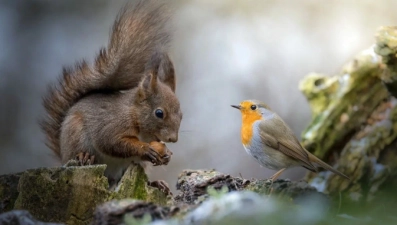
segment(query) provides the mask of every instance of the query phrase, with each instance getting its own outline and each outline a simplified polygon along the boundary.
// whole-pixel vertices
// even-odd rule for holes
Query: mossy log
[[[304,181],[292,181],[281,179],[277,180],[273,183],[268,180],[246,179],[236,177],[213,170],[185,170],[178,176],[177,187],[179,193],[175,196],[175,200],[173,206],[158,206],[152,203],[127,199],[123,200],[116,200],[102,204],[96,208],[93,224],[145,224],[153,221],[164,220],[171,220],[163,224],[202,224],[192,222],[192,217],[196,217],[195,210],[208,203],[209,200],[223,196],[229,192],[234,192],[237,198],[232,198],[237,201],[240,196],[250,195],[255,198],[268,197],[272,203],[275,199],[286,202],[289,206],[304,206],[301,208],[311,208],[315,202],[315,208],[323,213],[331,210],[330,199],[325,194],[321,193]],[[218,210],[204,209],[206,215],[210,216]],[[237,202],[226,203],[232,208],[236,208],[233,204],[241,205]],[[220,211],[225,209],[216,208]],[[209,220],[212,218],[203,218]],[[248,201],[244,203],[252,203]],[[203,209],[198,210],[203,212]]]
[[[380,28],[376,36],[375,52],[382,57],[383,69],[384,67],[383,73],[379,74],[381,79],[386,86],[390,93],[395,97],[397,97],[397,26],[385,26]]]
[[[196,205],[207,199],[209,195],[209,189],[220,190],[224,187],[227,188],[227,192],[236,191],[252,191],[262,195],[273,195],[284,199],[288,199],[297,204],[301,203],[301,200],[307,197],[315,197],[322,200],[328,204],[328,197],[324,194],[320,193],[313,187],[304,181],[291,181],[287,179],[279,179],[273,182],[269,180],[247,179],[236,177],[213,170],[185,170],[178,176],[177,189],[180,191],[175,198],[175,202],[191,205]]]
[[[13,209],[14,207],[15,200],[16,200],[18,196],[18,192],[17,188],[18,186],[18,182],[22,173],[16,173],[18,174],[2,175],[0,177],[0,213],[9,211]]]
[[[3,202],[8,201],[2,208],[2,212],[14,209],[29,211],[36,219],[47,222],[60,222],[68,224],[88,224],[92,221],[95,208],[99,205],[110,200],[119,199],[131,198],[155,203],[159,205],[167,205],[171,199],[158,189],[147,185],[148,179],[142,167],[138,165],[131,165],[127,170],[115,191],[109,190],[109,185],[107,179],[104,175],[105,165],[94,165],[92,166],[77,166],[50,168],[41,168],[28,170],[18,175],[3,175],[0,179],[0,198]]]
[[[390,187],[397,175],[397,151],[396,147],[397,129],[397,100],[393,95],[393,91],[397,92],[392,84],[397,80],[397,53],[397,31],[395,27],[382,27],[377,35],[377,44],[358,55],[343,68],[341,72],[334,76],[326,76],[318,74],[309,74],[300,84],[300,88],[309,101],[313,115],[312,121],[302,135],[302,142],[305,147],[319,157],[332,164],[339,170],[350,177],[351,181],[342,178],[328,172],[307,175],[311,184],[317,187],[319,191],[323,191],[343,201],[345,206],[358,205],[372,207],[383,196],[386,186]]]

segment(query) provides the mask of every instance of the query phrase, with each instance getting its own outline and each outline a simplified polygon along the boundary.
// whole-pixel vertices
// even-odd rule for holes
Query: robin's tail
[[[309,153],[309,157],[310,161],[317,164],[325,169],[330,171],[336,174],[349,180],[350,180],[350,178],[344,174],[340,172],[332,167],[315,156],[314,155]]]

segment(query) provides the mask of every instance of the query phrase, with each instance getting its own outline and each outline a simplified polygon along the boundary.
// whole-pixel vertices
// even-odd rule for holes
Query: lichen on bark
[[[89,224],[93,217],[93,213],[96,206],[108,201],[115,199],[133,198],[139,200],[149,201],[160,205],[164,205],[168,203],[169,198],[159,190],[153,187],[147,185],[148,179],[142,167],[138,165],[131,165],[124,175],[120,184],[115,191],[109,190],[109,186],[107,178],[103,175],[107,165],[94,165],[92,166],[71,166],[51,168],[41,168],[28,170],[22,173],[18,181],[17,198],[14,205],[14,209],[20,209],[27,210],[36,218],[43,221],[52,222],[62,222],[68,224]]]
[[[379,81],[378,75],[382,70],[380,66],[380,57],[375,54],[371,48],[360,54],[351,62],[344,66],[341,72],[333,77],[329,77],[318,74],[311,74],[300,83],[300,89],[306,95],[310,105],[313,110],[313,116],[312,120],[302,135],[302,141],[304,146],[313,153],[321,158],[327,157],[329,152],[339,152],[334,150],[341,147],[337,145],[342,143],[354,133],[366,120],[379,103],[388,96],[387,91]]]
[[[142,200],[149,202],[153,202],[160,205],[171,205],[173,200],[171,196],[167,195],[167,196],[157,188],[153,187],[147,185],[148,179],[147,175],[144,170],[141,166],[130,166],[125,172],[121,180],[118,188],[113,192],[111,192],[111,199],[121,199],[128,198]]]
[[[106,179],[103,175],[106,166],[102,165],[96,166],[76,167],[42,168],[25,171],[19,180],[18,189],[19,195],[15,203],[15,209],[22,209],[27,210],[39,220],[51,222],[64,222],[68,224],[87,224],[92,216],[92,211],[96,205],[108,199],[108,184]]]
[[[383,73],[379,74],[380,79],[381,79],[391,94],[395,97],[397,97],[397,26],[384,26],[379,28],[376,38],[375,52],[382,57],[383,69],[384,67]]]
[[[397,183],[392,181],[397,177],[397,154],[395,146],[397,141],[397,100],[394,96],[397,91],[396,81],[397,75],[397,27],[381,27],[376,37],[376,45],[361,53],[345,66],[339,74],[330,77],[310,74],[301,82],[300,87],[310,103],[313,115],[313,119],[302,135],[302,143],[311,152],[333,165],[337,169],[350,177],[351,181],[344,179],[329,172],[321,172],[317,174],[310,173],[307,177],[312,185],[318,189],[343,202],[342,207],[356,210],[359,204],[361,210],[365,207],[376,209],[383,205],[384,210],[374,210],[373,212],[385,211],[397,205],[389,201],[383,202],[386,189],[397,188]],[[397,197],[393,192],[388,192],[388,197]]]
[[[286,198],[296,203],[300,203],[299,199],[316,196],[323,196],[321,198],[326,201],[327,197],[319,192],[304,181],[293,181],[281,179],[271,182],[270,180],[244,179],[240,177],[236,177],[213,170],[185,170],[178,176],[177,189],[180,191],[175,198],[176,202],[181,203],[185,203],[191,205],[196,205],[206,200],[209,196],[208,189],[212,188],[216,190],[220,190],[225,186],[229,192],[234,191],[252,191],[262,195],[273,195],[282,198]]]

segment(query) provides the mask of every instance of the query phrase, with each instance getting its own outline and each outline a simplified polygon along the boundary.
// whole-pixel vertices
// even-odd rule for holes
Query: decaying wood
[[[300,84],[300,88],[309,101],[313,115],[312,121],[302,135],[302,143],[311,152],[333,165],[340,171],[350,177],[351,181],[346,180],[327,172],[307,175],[311,184],[315,186],[320,190],[344,201],[346,206],[359,203],[363,206],[373,207],[376,202],[385,195],[385,190],[392,186],[397,187],[397,183],[393,182],[397,175],[397,101],[395,97],[397,92],[397,27],[381,27],[376,36],[376,45],[361,53],[345,66],[337,75],[328,77],[320,74],[309,74]]]

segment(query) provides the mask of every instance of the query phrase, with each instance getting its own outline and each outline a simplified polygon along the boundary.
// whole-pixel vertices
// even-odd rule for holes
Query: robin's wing
[[[278,122],[274,119],[271,120],[263,121],[259,124],[261,140],[267,145],[285,154],[286,155],[298,160],[302,162],[304,167],[314,172],[318,170],[313,166],[309,159],[308,153],[305,151],[291,130],[282,123]]]

